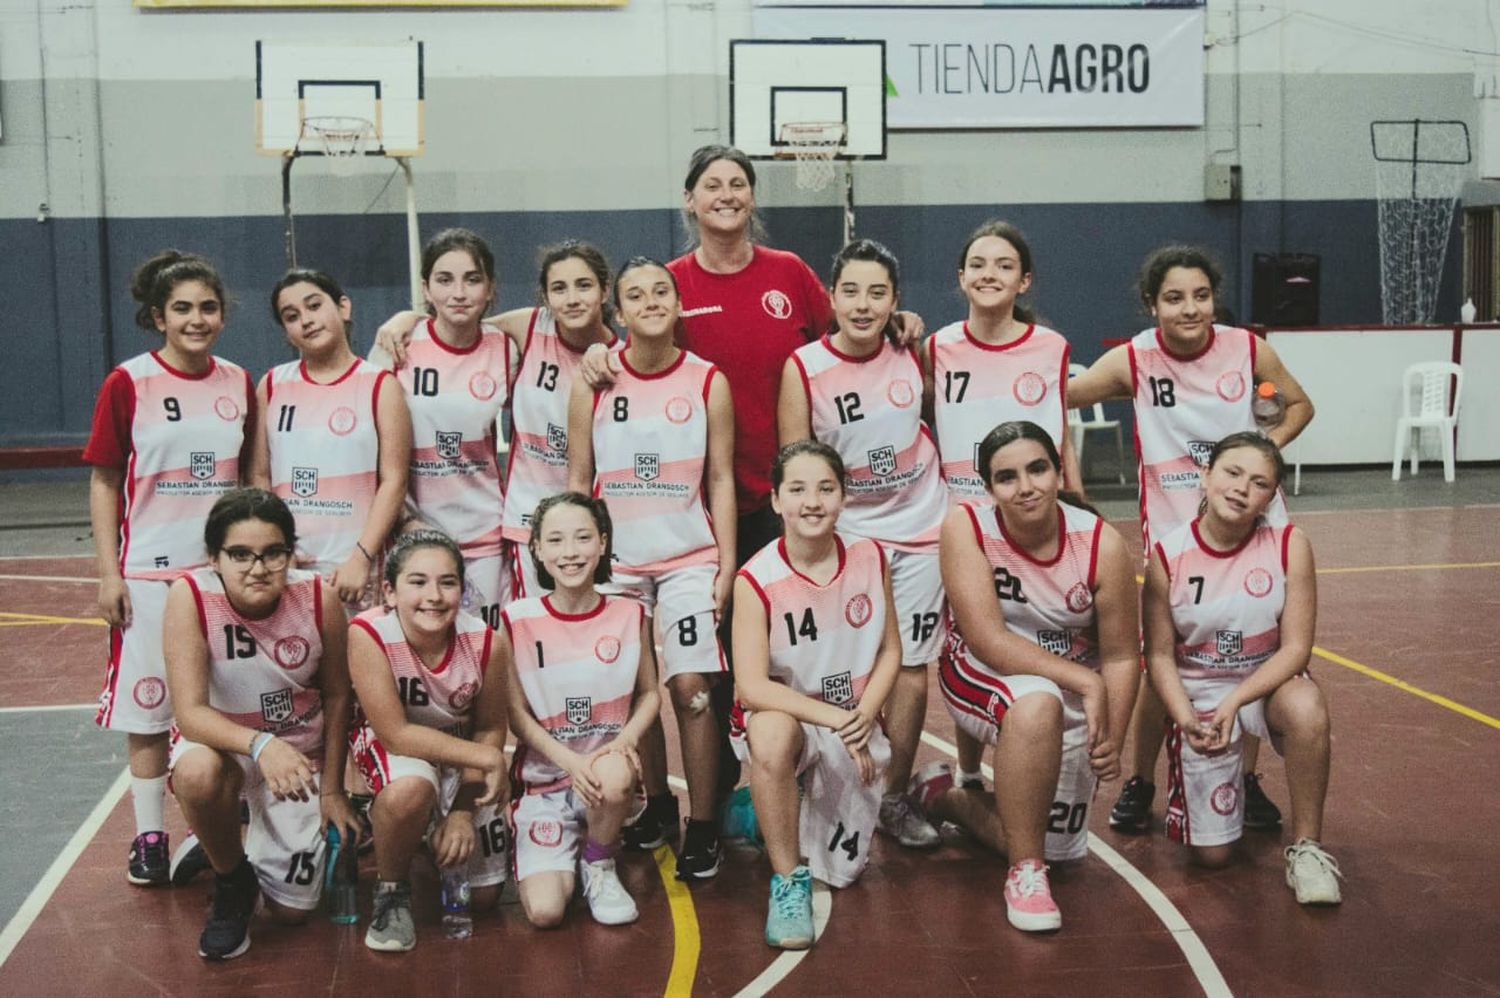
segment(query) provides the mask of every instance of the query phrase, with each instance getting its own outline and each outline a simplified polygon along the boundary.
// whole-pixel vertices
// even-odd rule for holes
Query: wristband
[[[253,736],[250,743],[249,754],[253,762],[258,762],[258,757],[266,745],[275,737],[271,733],[265,732],[259,732]]]

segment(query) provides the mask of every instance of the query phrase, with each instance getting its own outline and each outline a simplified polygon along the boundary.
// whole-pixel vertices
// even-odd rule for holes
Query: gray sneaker
[[[383,883],[378,885],[374,894],[372,917],[365,939],[366,946],[372,950],[388,952],[405,952],[414,948],[416,941],[416,933],[411,904],[411,891],[409,883],[404,881],[392,886]]]
[[[879,811],[879,829],[908,848],[927,849],[935,848],[941,844],[941,835],[926,818],[910,797],[900,794],[887,794],[882,799]]]

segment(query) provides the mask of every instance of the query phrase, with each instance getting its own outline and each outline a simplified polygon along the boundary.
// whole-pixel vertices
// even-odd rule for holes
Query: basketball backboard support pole
[[[799,150],[794,138],[810,124],[843,126],[842,140],[836,149],[823,151],[842,165],[844,197],[842,228],[846,244],[854,235],[854,160],[886,158],[886,101],[885,42],[878,40],[838,39],[737,39],[730,42],[730,142],[753,159],[806,159],[806,149]]]
[[[403,174],[406,191],[409,291],[414,308],[423,308],[420,284],[420,240],[411,157],[422,155],[424,143],[424,46],[416,41],[382,45],[256,42],[256,143],[258,153],[281,156],[282,201],[288,266],[297,266],[291,175],[296,160],[307,155],[328,158],[338,174],[362,157],[394,158]]]

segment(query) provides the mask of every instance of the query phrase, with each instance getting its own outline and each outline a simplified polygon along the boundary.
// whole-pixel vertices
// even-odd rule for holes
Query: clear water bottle
[[[464,864],[444,869],[442,873],[442,921],[445,937],[452,939],[464,939],[472,936],[473,924],[470,909],[470,889],[467,866]]]
[[[352,843],[345,848],[337,825],[329,824],[327,831],[327,848],[324,892],[327,899],[330,922],[337,924],[356,924],[358,920],[358,887],[357,852]]]
[[[1255,394],[1252,400],[1252,413],[1258,428],[1268,430],[1280,424],[1283,420],[1286,409],[1286,404],[1282,394],[1273,382],[1263,381],[1256,386]]]

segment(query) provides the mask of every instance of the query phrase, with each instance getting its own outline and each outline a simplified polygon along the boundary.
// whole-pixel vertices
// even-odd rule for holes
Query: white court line
[[[76,710],[98,710],[98,701],[87,703],[23,706],[0,707],[0,714],[36,712],[46,712]]]
[[[0,574],[0,580],[18,581],[73,583],[80,583],[97,584],[99,580],[95,578],[51,576],[44,576],[21,574]]]
[[[1108,844],[1090,832],[1088,838],[1089,849],[1124,880],[1143,900],[1167,929],[1182,952],[1207,998],[1232,998],[1232,993],[1204,944],[1178,909],[1155,884]],[[921,740],[957,759],[957,748],[952,744],[924,730]],[[981,770],[993,781],[993,769],[987,764],[981,764]]]
[[[124,768],[102,798],[79,827],[25,899],[16,914],[0,933],[0,966],[4,965],[21,939],[29,929],[84,850],[128,789],[130,782],[129,768]]]
[[[44,561],[88,558],[92,559],[96,557],[93,553],[87,554],[51,555],[12,555],[6,556],[0,555],[0,561]]]

